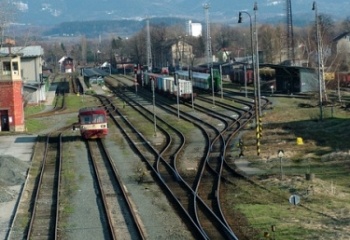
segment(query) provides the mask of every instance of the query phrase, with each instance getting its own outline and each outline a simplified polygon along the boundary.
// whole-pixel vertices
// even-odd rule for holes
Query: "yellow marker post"
[[[300,137],[298,137],[296,141],[297,145],[303,145],[304,143],[303,144],[303,139]]]

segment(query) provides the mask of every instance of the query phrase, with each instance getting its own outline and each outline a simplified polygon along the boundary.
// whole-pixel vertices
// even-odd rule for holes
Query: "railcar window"
[[[92,119],[91,116],[84,116],[80,118],[82,119],[81,120],[82,124],[92,123],[91,122]]]
[[[95,123],[101,123],[105,122],[105,116],[100,114],[101,115],[93,115],[93,119],[92,122]]]

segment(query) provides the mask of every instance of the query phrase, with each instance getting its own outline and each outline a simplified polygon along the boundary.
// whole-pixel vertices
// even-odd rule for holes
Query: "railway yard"
[[[19,179],[14,185],[19,186],[16,194],[6,197],[5,193],[10,191],[4,180],[0,179],[0,198],[4,204],[9,200],[16,201],[10,220],[0,223],[0,238],[9,239],[203,239],[349,239],[350,187],[348,183],[350,156],[349,152],[350,144],[345,141],[350,113],[340,105],[325,107],[325,120],[317,121],[317,107],[313,107],[313,99],[267,94],[261,101],[263,112],[263,133],[258,157],[254,125],[255,111],[252,96],[246,97],[231,84],[225,84],[223,98],[206,93],[197,94],[195,102],[179,102],[146,90],[134,84],[133,78],[120,75],[107,76],[103,88],[95,86],[89,94],[77,94],[74,78],[68,77],[70,90],[56,97],[52,109],[41,106],[40,111],[26,114],[29,124],[41,126],[37,129],[28,132],[28,136],[37,136],[30,163],[16,160],[17,164],[8,164],[8,170]],[[72,127],[77,120],[78,109],[86,106],[103,106],[108,112],[108,135],[102,140],[83,140],[79,132]],[[0,166],[5,162],[14,162],[14,158],[9,156]],[[343,99],[350,100],[349,96],[344,93]],[[28,169],[27,176],[22,175]]]

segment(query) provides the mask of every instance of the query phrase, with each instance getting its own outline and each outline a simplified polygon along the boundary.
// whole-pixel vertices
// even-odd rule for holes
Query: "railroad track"
[[[184,182],[185,186],[187,185],[190,192],[194,199],[189,199],[185,197],[187,195],[179,195],[179,187],[175,189],[175,187],[167,181],[166,184],[173,192],[173,194],[177,196],[177,199],[182,199],[181,203],[187,211],[188,215],[191,215],[192,212],[196,214],[192,216],[192,222],[197,223],[198,228],[203,232],[203,237],[213,239],[218,237],[223,238],[236,239],[233,233],[226,224],[222,221],[223,217],[222,216],[218,217],[214,212],[212,208],[208,206],[202,198],[197,195],[195,188],[191,186],[182,178],[180,173],[174,168],[174,172],[179,179]],[[206,125],[206,129],[210,126],[205,122],[198,118],[196,118],[190,114],[185,112],[181,112],[181,117],[191,122],[195,121],[199,124]],[[209,145],[210,140],[209,135],[219,136],[219,130],[211,127],[213,132],[208,134],[207,135],[207,145]],[[169,110],[172,107],[166,107],[169,109],[166,111],[172,111],[173,115],[176,111],[175,109]],[[174,156],[179,153],[174,153],[173,157],[175,162],[176,160]],[[201,178],[202,177],[197,177],[196,183]],[[134,100],[134,102],[141,102],[141,100]],[[171,174],[167,179],[167,180],[172,178]],[[206,153],[210,152],[207,147]],[[202,128],[203,131],[208,131],[203,128]],[[199,165],[205,166],[205,164],[201,164]],[[163,103],[162,108],[165,107]],[[134,106],[134,103],[130,104]],[[211,115],[215,115],[213,112]],[[220,121],[226,121],[221,119]],[[184,199],[188,199],[185,202]],[[138,93],[141,94],[141,91]],[[208,215],[210,216],[208,219]],[[218,116],[215,117],[219,118]]]
[[[217,101],[215,107],[217,112],[219,108],[223,108],[222,112],[230,112],[230,114],[221,117],[229,119],[233,112],[236,111],[235,116],[236,121],[230,121],[232,122],[222,133],[226,138],[220,142],[225,142],[225,144],[221,143],[222,147],[222,154],[218,153],[216,157],[208,157],[207,165],[210,170],[206,173],[213,178],[212,182],[216,182],[217,186],[208,186],[200,188],[202,189],[216,189],[208,192],[203,192],[203,199],[206,199],[206,196],[210,196],[207,202],[207,206],[213,206],[213,210],[220,213],[219,215],[223,221],[225,221],[223,215],[220,205],[220,192],[225,190],[220,190],[220,178],[234,185],[239,179],[243,179],[249,183],[254,185],[260,187],[252,181],[236,171],[234,164],[226,160],[226,155],[231,144],[229,144],[233,137],[237,135],[238,131],[255,117],[253,105],[253,101],[229,96],[229,104],[222,103],[221,101]],[[201,107],[197,104],[195,104],[196,111],[211,112],[210,108]],[[250,234],[254,234],[254,229],[247,233],[236,227],[235,231],[247,236]],[[209,104],[211,104],[209,98],[196,97]],[[240,108],[232,106],[232,101],[241,105]],[[264,108],[269,103],[263,98]],[[220,149],[220,144],[217,145],[216,149]],[[231,221],[231,225],[235,226],[235,223]],[[210,172],[214,173],[214,176],[211,176]],[[214,177],[216,173],[218,177]]]
[[[46,142],[44,156],[36,189],[34,203],[31,214],[28,229],[26,236],[27,239],[57,239],[59,234],[58,230],[59,208],[59,191],[60,187],[62,155],[62,137],[61,133],[56,133],[46,136]]]
[[[194,182],[194,186],[198,185],[198,189],[194,187],[199,195],[201,195],[200,199],[205,201],[205,205],[210,207],[211,211],[214,212],[223,230],[229,236],[222,236],[225,238],[230,238],[232,233],[230,226],[236,226],[240,224],[231,219],[229,224],[225,219],[225,215],[221,207],[221,192],[225,192],[225,184],[222,188],[221,180],[227,182],[233,185],[239,180],[243,179],[248,183],[253,184],[258,187],[254,182],[237,172],[233,164],[225,159],[230,146],[230,143],[235,136],[237,136],[239,130],[252,120],[255,116],[254,102],[250,100],[229,96],[227,102],[223,101],[217,101],[215,107],[215,111],[207,105],[211,105],[211,99],[197,96],[197,100],[194,106],[196,112],[201,112],[212,115],[222,119],[224,127],[218,134],[219,129],[214,133],[210,133],[211,149],[206,158],[206,162],[202,164],[197,177],[199,179],[204,179],[202,183]],[[242,231],[239,227],[235,227],[233,232],[237,232],[242,236],[248,236],[255,233],[252,229],[250,232]],[[239,107],[232,106],[232,101],[234,101]],[[142,90],[138,89],[138,95],[143,94]],[[208,229],[208,226],[205,226],[205,221],[202,221],[204,228]],[[162,99],[162,107],[167,100]],[[207,236],[214,239],[216,235]],[[269,103],[263,99],[264,105]],[[181,111],[181,116],[186,114]],[[217,113],[219,112],[225,112],[225,114]],[[205,131],[208,131],[209,125],[208,126]],[[212,181],[207,181],[209,177]],[[172,114],[176,114],[174,110]],[[215,232],[211,230],[207,232]],[[198,215],[199,219],[202,216]],[[215,128],[213,125],[211,128]],[[214,226],[216,229],[218,226]],[[205,107],[200,105],[205,105]]]
[[[128,119],[126,116],[115,107],[111,107],[109,110],[112,119],[121,131],[131,147],[133,148],[140,157],[147,165],[149,169],[151,169],[153,176],[159,180],[160,184],[167,193],[181,208],[177,209],[187,216],[185,220],[186,224],[192,226],[190,231],[195,232],[194,235],[198,237],[204,239],[202,231],[196,224],[187,212],[186,206],[183,206],[180,201],[178,196],[173,193],[168,185],[172,186],[177,185],[176,189],[180,189],[184,188],[183,200],[191,197],[191,193],[192,191],[189,186],[184,186],[183,183],[178,181],[177,176],[179,176],[170,164],[160,155],[158,151],[137,129]],[[105,101],[109,102],[111,99],[105,98],[104,103]]]
[[[136,214],[136,211],[130,199],[122,181],[109,153],[108,152],[102,140],[88,140],[88,147],[98,186],[104,208],[106,219],[106,228],[108,228],[109,235],[109,239],[146,239],[146,235],[139,218]]]

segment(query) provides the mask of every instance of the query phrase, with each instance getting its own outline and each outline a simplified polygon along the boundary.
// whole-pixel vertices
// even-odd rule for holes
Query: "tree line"
[[[129,37],[123,37],[111,32],[92,37],[83,35],[71,37],[70,36],[37,41],[44,47],[46,62],[54,64],[60,56],[71,56],[79,65],[94,64],[99,64],[107,61],[114,66],[118,63],[129,62],[141,64],[147,64],[147,38],[146,23],[142,28]],[[163,67],[169,65],[168,51],[171,46],[181,39],[192,46],[194,59],[191,60],[194,65],[203,63],[206,55],[206,36],[204,31],[201,37],[188,36],[185,30],[185,21],[170,26],[162,22],[149,24],[153,67]],[[250,56],[252,52],[250,41],[252,32],[247,24],[234,24],[210,23],[212,53],[220,61],[228,61],[245,56]],[[336,52],[334,39],[339,35],[350,31],[350,17],[336,23],[328,14],[318,14],[318,22],[320,41],[324,65],[332,71],[349,71],[349,52]],[[262,52],[264,63],[280,64],[286,60],[287,51],[286,47],[287,41],[286,24],[257,24],[259,52]],[[297,60],[304,60],[308,68],[317,66],[316,20],[303,27],[294,27],[293,31],[295,56]],[[253,30],[255,35],[255,27]]]

